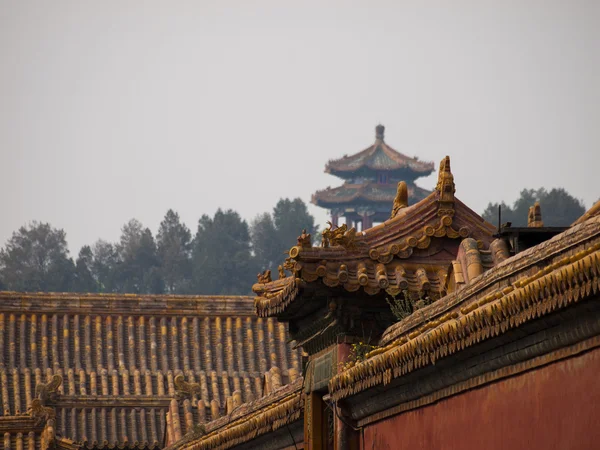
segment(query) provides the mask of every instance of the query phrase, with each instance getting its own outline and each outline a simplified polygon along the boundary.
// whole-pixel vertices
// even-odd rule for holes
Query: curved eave
[[[343,179],[351,179],[359,175],[369,176],[370,175],[374,177],[380,172],[386,172],[390,177],[402,180],[414,180],[418,178],[428,176],[435,171],[432,163],[431,168],[416,169],[406,166],[390,168],[381,168],[370,164],[366,164],[357,168],[352,168],[338,169],[330,167],[328,163],[325,169],[325,173],[333,175]]]
[[[366,169],[372,171],[385,171],[389,172],[398,171],[403,175],[408,171],[423,176],[429,175],[434,171],[435,167],[433,162],[420,161],[414,158],[409,157],[397,151],[388,145],[383,141],[376,141],[375,144],[360,152],[354,155],[344,157],[340,159],[329,161],[326,165],[325,172],[344,178],[351,174],[358,172],[362,169]],[[385,162],[376,159],[379,152]]]
[[[358,185],[345,184],[339,187],[331,189],[317,191],[312,197],[311,202],[318,206],[326,208],[334,208],[344,204],[374,203],[384,203],[387,207],[392,204],[396,195],[396,186],[391,184],[387,185],[381,185],[374,183],[366,183]],[[408,187],[409,201],[414,203],[420,201],[432,193],[411,183]],[[339,195],[345,190],[347,194]]]

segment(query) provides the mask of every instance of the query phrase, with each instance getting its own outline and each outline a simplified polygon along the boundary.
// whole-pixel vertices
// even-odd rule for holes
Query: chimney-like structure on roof
[[[433,172],[435,164],[407,156],[393,149],[384,140],[385,127],[380,124],[375,127],[375,143],[359,153],[328,162],[324,171],[344,180],[344,184],[338,187],[317,191],[312,198],[313,204],[330,210],[332,225],[338,226],[339,218],[344,217],[349,228],[355,226],[359,231],[372,227],[374,223],[386,221],[390,216],[390,206],[396,198],[398,193],[397,187],[399,182],[404,181],[408,201],[403,206],[416,203],[431,193],[417,186],[414,181],[421,177],[427,176]]]

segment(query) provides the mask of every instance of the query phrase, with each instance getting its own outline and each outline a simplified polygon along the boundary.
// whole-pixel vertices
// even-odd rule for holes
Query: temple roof
[[[366,149],[356,154],[338,159],[329,161],[326,166],[325,172],[332,174],[345,179],[353,178],[357,175],[365,175],[370,174],[373,178],[379,170],[388,172],[397,179],[412,180],[422,176],[426,176],[432,173],[435,165],[431,162],[425,162],[412,157],[407,156],[395,150],[384,141],[384,126],[379,124],[376,128],[376,138],[375,143]]]
[[[275,320],[256,318],[251,297],[0,292],[0,397],[3,405],[0,421],[14,416],[27,417],[40,386],[55,381],[55,393],[44,402],[42,410],[55,416],[57,435],[89,448],[134,447],[139,449],[164,446],[166,434],[176,440],[199,424],[221,417],[234,397],[249,402],[264,395],[264,374],[276,367],[284,384],[292,380],[300,370],[299,351],[291,349],[286,325]],[[198,384],[199,389],[178,401],[186,382]]]
[[[448,156],[442,161],[437,189],[420,202],[411,206],[399,206],[394,216],[381,224],[359,233],[352,229],[326,230],[332,237],[332,241],[321,247],[312,247],[309,242],[291,248],[285,266],[293,274],[285,278],[267,283],[259,282],[253,286],[253,290],[258,296],[255,301],[258,315],[264,317],[277,315],[284,311],[301,290],[314,283],[320,282],[331,288],[338,287],[350,293],[360,289],[371,296],[381,292],[395,296],[407,290],[415,297],[426,293],[430,301],[439,298],[445,293],[445,278],[450,264],[456,257],[461,239],[472,238],[473,245],[487,253],[483,258],[482,265],[489,267],[493,264],[493,255],[489,250],[495,228],[453,196],[455,189]],[[402,190],[406,196],[406,185],[402,186]]]
[[[345,369],[329,381],[329,393],[334,402],[374,389],[381,393],[395,379],[436,363],[440,359],[494,338],[522,325],[578,303],[582,303],[600,290],[600,217],[593,217],[549,240],[512,257],[494,254],[503,252],[496,239],[490,246],[491,267],[477,276],[467,280],[466,285],[390,327],[381,339],[379,347],[369,353],[364,362],[346,364]],[[259,400],[242,405],[231,414],[228,419],[222,418],[208,424],[201,435],[186,438],[171,446],[173,450],[201,450],[218,448],[225,449],[243,445],[251,446],[261,438],[273,440],[277,429],[299,420],[303,411],[302,392],[304,381],[300,378],[292,384],[276,390]],[[463,242],[470,258],[461,258],[460,250],[456,263],[466,276],[472,262],[484,256],[487,250],[471,246],[474,240],[468,237]],[[301,281],[289,281],[290,277],[271,283],[288,287]],[[589,348],[583,343],[568,351],[581,352]],[[447,395],[453,395],[460,389],[467,389],[470,384],[448,390]],[[382,416],[374,415],[367,419],[374,420]],[[541,358],[539,364],[546,364],[546,359]]]
[[[600,290],[600,217],[594,217],[552,238],[503,261],[473,280],[463,288],[420,310],[420,314],[410,316],[388,328],[380,342],[381,346],[367,355],[366,359],[332,378],[329,384],[329,391],[333,400],[337,401],[390,382],[394,379],[435,363],[439,359],[503,334],[528,322],[584,301]]]
[[[324,190],[317,191],[312,198],[312,204],[326,208],[334,208],[342,204],[354,204],[359,205],[363,203],[382,202],[387,208],[393,201],[397,189],[395,184],[382,184],[372,181],[368,181],[358,184],[354,184],[347,182],[336,188],[328,188]],[[413,202],[417,202],[427,197],[431,192],[412,184],[408,186],[408,193],[409,199]]]
[[[0,439],[0,447],[2,450],[19,449],[34,449],[46,450],[52,447],[56,440],[54,435],[53,420],[37,420],[27,415],[0,416],[0,432],[3,436]]]
[[[293,383],[280,387],[262,398],[240,405],[229,415],[206,424],[201,433],[191,434],[171,445],[169,450],[205,450],[218,448],[224,450],[257,439],[268,434],[271,441],[275,438],[274,433],[282,427],[286,427],[285,438],[292,440],[287,445],[301,443],[290,439],[291,434],[290,424],[301,421],[304,409],[303,386],[303,378],[298,378]],[[265,448],[261,445],[252,448]]]
[[[600,215],[600,200],[599,200],[588,210],[577,220],[572,225],[576,225],[585,221],[593,217]]]

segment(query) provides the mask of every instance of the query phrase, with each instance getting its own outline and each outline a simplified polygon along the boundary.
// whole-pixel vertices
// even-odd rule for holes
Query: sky
[[[522,188],[563,187],[589,207],[600,197],[600,1],[362,1],[126,1],[0,1],[0,247],[16,229],[34,219],[65,230],[73,257],[81,246],[102,239],[117,242],[122,225],[134,217],[155,232],[169,207],[176,210],[194,233],[200,215],[231,208],[250,222],[257,214],[271,210],[281,196],[309,201],[313,192],[343,181],[323,172],[326,161],[363,150],[374,142],[374,126],[386,125],[386,142],[400,152],[437,163],[450,154],[458,198],[480,214],[489,202],[513,202]],[[321,228],[327,219],[327,211],[310,206]],[[434,188],[435,174],[417,182],[422,188]]]

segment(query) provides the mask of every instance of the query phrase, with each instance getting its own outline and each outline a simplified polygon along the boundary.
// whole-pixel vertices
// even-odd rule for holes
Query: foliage
[[[432,303],[432,299],[423,291],[418,291],[413,298],[408,290],[403,290],[401,296],[392,296],[391,300],[386,296],[386,300],[393,314],[399,322],[400,321],[423,307]]]
[[[164,284],[160,275],[159,263],[156,245],[150,229],[144,227],[137,219],[133,219],[123,226],[120,242],[116,247],[118,272],[117,277],[121,292],[140,293],[162,293]]]
[[[274,208],[272,214],[266,213],[260,215],[253,221],[251,231],[253,249],[259,271],[269,269],[275,274],[277,265],[284,259],[284,252],[296,244],[296,240],[304,228],[316,240],[318,231],[315,225],[313,216],[309,213],[306,205],[299,197],[293,200],[287,199],[280,199]]]
[[[511,222],[514,227],[526,227],[529,208],[537,201],[541,202],[542,218],[545,226],[569,226],[585,212],[585,208],[582,201],[572,196],[563,188],[554,188],[549,191],[543,188],[539,189],[523,189],[520,194],[519,198],[515,201],[512,207],[503,202],[499,203],[489,203],[482,215],[484,219],[493,224],[497,225],[498,219],[498,206],[501,205],[502,217],[502,223]]]
[[[178,214],[171,209],[169,209],[160,225],[157,237],[157,255],[160,262],[160,274],[165,283],[165,290],[170,293],[183,292],[189,289],[192,268],[191,259],[191,234],[189,229],[181,222]]]
[[[272,217],[270,213],[265,213],[255,218],[251,225],[251,237],[253,250],[258,269],[262,272],[267,269],[273,269],[283,258],[283,250],[280,244]],[[277,242],[273,241],[277,238]]]
[[[306,205],[299,197],[293,200],[287,199],[280,199],[274,208],[272,216],[278,239],[287,249],[296,243],[296,239],[304,228],[314,237],[317,232],[314,221],[314,217],[309,213]]]
[[[4,249],[0,250],[0,274],[6,289],[21,291],[67,291],[71,289],[75,272],[75,268],[67,247],[66,235],[63,230],[53,228],[47,223],[32,222],[28,225],[22,227],[11,236]]]
[[[408,294],[407,289],[402,292],[403,295],[399,297],[394,295],[391,300],[387,296],[385,301],[387,301],[393,314],[397,320],[401,320],[410,315],[414,310],[414,305]]]
[[[98,286],[98,291],[111,293],[114,292],[121,292],[117,278],[119,267],[118,256],[114,245],[108,242],[99,239],[94,245],[92,250],[93,258],[91,266],[91,270],[94,278]]]
[[[81,249],[74,264],[69,255],[64,231],[54,229],[48,224],[33,223],[18,230],[0,252],[0,289],[11,289],[23,291],[75,291],[80,292],[133,293],[210,294],[216,295],[248,294],[258,272],[270,266],[276,274],[276,267],[285,257],[284,252],[294,244],[304,228],[315,237],[317,233],[313,219],[301,199],[281,199],[271,213],[266,213],[254,219],[251,230],[236,212],[218,210],[214,217],[202,216],[194,237],[175,211],[169,209],[161,222],[155,239],[150,229],[144,227],[138,220],[132,219],[122,227],[120,239],[116,244],[99,239],[91,246],[85,245]]]
[[[219,209],[215,214],[214,219],[205,214],[200,218],[192,249],[193,274],[192,288],[195,294],[248,294],[256,273],[251,256],[250,237],[248,226],[238,213],[231,210],[225,211]]]
[[[76,261],[75,270],[75,274],[73,284],[73,291],[78,292],[97,292],[99,287],[97,282],[92,273],[93,259],[93,253],[90,246],[83,246]]]
[[[356,364],[364,361],[368,358],[368,354],[379,347],[371,344],[367,342],[360,341],[360,342],[351,344],[350,352],[346,361],[344,362],[340,362],[340,366],[341,371],[347,370]]]
[[[367,359],[367,355],[373,350],[378,347],[361,341],[362,342],[352,344],[351,349],[350,355],[352,360],[356,362],[361,362]]]

